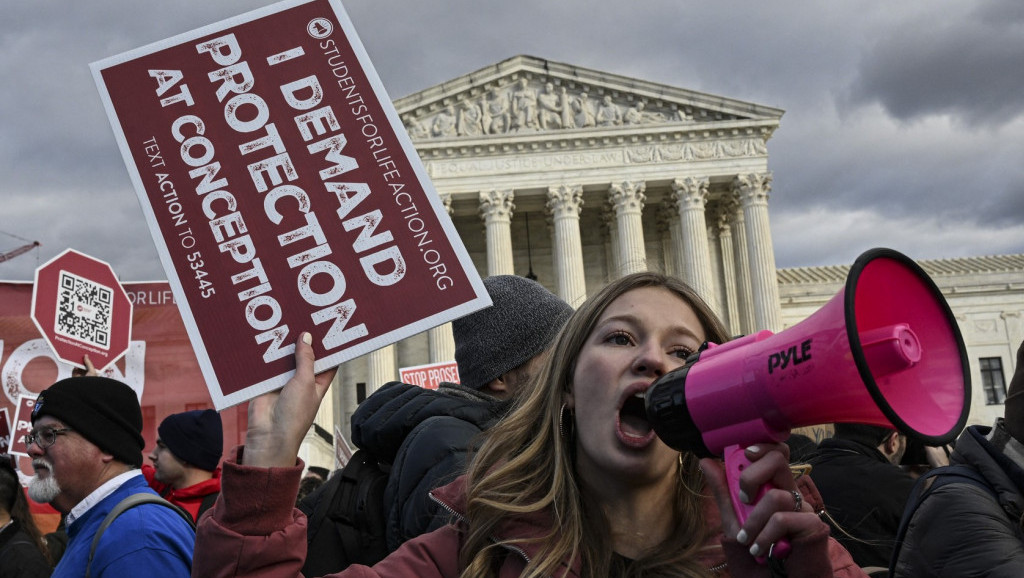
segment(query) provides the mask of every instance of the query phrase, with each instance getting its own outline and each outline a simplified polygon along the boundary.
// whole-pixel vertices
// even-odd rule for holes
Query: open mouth
[[[624,400],[618,416],[618,429],[621,440],[630,445],[644,445],[654,437],[654,432],[647,417],[645,404],[644,393],[641,392],[630,396]]]
[[[38,475],[44,471],[47,475],[51,470],[50,465],[46,461],[37,459],[32,462],[33,469],[35,474]]]

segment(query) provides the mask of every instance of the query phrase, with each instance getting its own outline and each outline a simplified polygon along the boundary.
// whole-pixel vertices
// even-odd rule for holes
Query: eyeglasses
[[[29,433],[24,436],[26,447],[34,443],[41,449],[46,449],[54,445],[59,435],[63,435],[73,431],[73,429],[64,427],[59,429],[49,428],[43,428]]]

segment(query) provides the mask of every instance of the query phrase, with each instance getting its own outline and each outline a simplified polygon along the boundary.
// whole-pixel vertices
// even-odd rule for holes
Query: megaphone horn
[[[905,255],[890,249],[879,248],[865,252],[854,262],[843,289],[822,308],[797,325],[779,333],[764,331],[722,344],[710,344],[689,358],[684,366],[659,378],[646,393],[646,410],[653,429],[666,444],[678,450],[726,457],[727,476],[733,466],[742,470],[742,464],[731,464],[729,455],[758,442],[783,442],[794,427],[841,422],[893,427],[929,445],[943,445],[953,440],[965,426],[970,408],[970,377],[965,348],[958,326],[941,292],[921,267]]]

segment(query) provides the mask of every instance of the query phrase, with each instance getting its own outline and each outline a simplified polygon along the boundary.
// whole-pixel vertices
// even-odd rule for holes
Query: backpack
[[[160,496],[147,493],[136,493],[128,496],[120,501],[106,516],[95,533],[90,549],[84,578],[90,578],[91,564],[101,537],[104,532],[119,515],[125,511],[136,506],[148,503],[154,503],[170,508],[178,514],[195,530],[195,525],[190,514],[180,507],[171,503]]]
[[[193,520],[194,524],[198,524],[199,519],[203,514],[214,506],[217,499],[221,492],[218,491],[204,496],[198,509],[195,519]],[[165,499],[172,489],[169,485],[160,495]]]
[[[907,502],[898,528],[893,551],[889,566],[889,577],[894,576],[897,562],[910,522],[916,511],[927,496],[933,491],[938,488],[951,483],[966,483],[987,490],[995,500],[999,501],[996,492],[976,469],[970,466],[962,464],[954,464],[931,469],[918,479],[912,489]]]
[[[196,515],[195,522],[197,525],[201,516],[207,511],[213,507],[220,493],[220,491],[204,496]]]
[[[307,556],[302,571],[305,576],[318,576],[338,572],[353,564],[374,565],[389,554],[385,537],[386,517],[384,494],[391,465],[379,461],[373,454],[361,449],[355,452],[345,466],[336,472],[319,488],[308,496],[300,508],[310,517],[307,528]]]

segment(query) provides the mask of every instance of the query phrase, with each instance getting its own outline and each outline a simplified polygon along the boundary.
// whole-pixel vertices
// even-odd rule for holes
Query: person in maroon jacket
[[[864,575],[844,549],[829,537],[829,528],[815,512],[821,501],[807,475],[796,480],[790,468],[786,444],[760,443],[745,450],[750,463],[738,480],[743,494],[752,496],[769,481],[776,487],[763,494],[742,526],[732,512],[722,461],[674,451],[656,436],[646,418],[642,397],[656,378],[679,366],[706,341],[725,342],[728,334],[707,305],[682,281],[654,273],[638,273],[616,280],[585,302],[567,322],[535,384],[510,415],[490,430],[467,475],[432,493],[452,515],[451,524],[410,540],[372,568],[352,565],[337,577],[373,576],[459,578],[479,577],[606,576],[766,577],[783,573],[791,578]],[[305,518],[292,506],[303,465],[295,456],[333,376],[333,370],[314,376],[311,337],[305,333],[296,345],[297,372],[281,390],[251,401],[246,445],[233,451],[224,464],[223,499],[200,521],[193,570],[193,576],[299,576],[305,553]],[[792,545],[788,557],[760,565],[756,558],[770,554],[771,545],[785,538]]]

